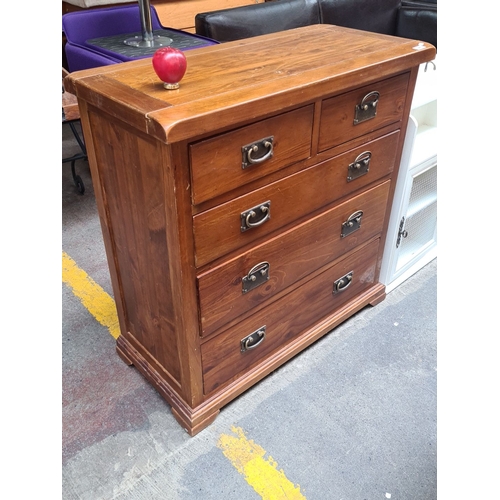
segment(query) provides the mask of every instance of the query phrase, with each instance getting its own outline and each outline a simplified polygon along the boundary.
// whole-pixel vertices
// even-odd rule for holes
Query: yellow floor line
[[[218,446],[233,465],[245,478],[248,484],[260,495],[263,500],[307,500],[300,492],[300,486],[294,484],[288,480],[283,471],[277,469],[277,464],[271,457],[265,458],[266,452],[262,447],[247,439],[242,428],[232,427],[233,435],[222,434],[218,442]],[[62,256],[62,279],[72,290],[75,296],[79,298],[82,303],[101,325],[107,328],[112,336],[116,339],[120,334],[116,306],[113,298],[102,289],[86,272],[79,268],[73,259],[63,251]]]
[[[120,333],[115,301],[112,297],[108,294],[89,276],[83,270],[79,268],[74,260],[67,254],[63,251],[62,256],[62,279],[72,290],[75,296],[79,298],[83,304],[99,323],[108,329],[110,334],[116,339]]]
[[[232,427],[232,432],[237,435],[222,434],[217,445],[238,471],[261,497],[264,500],[306,500],[300,491],[300,486],[296,485],[289,481],[282,470],[277,470],[277,464],[270,456],[266,459],[264,458],[266,451],[261,447],[252,441],[247,439],[242,429],[237,427]]]

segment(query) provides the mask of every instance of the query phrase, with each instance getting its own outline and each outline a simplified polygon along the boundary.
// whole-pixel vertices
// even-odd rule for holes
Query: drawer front
[[[357,251],[308,282],[240,323],[203,344],[201,348],[204,385],[204,393],[208,394],[255,366],[281,347],[290,342],[302,332],[312,327],[333,313],[359,294],[367,290],[376,283],[376,265],[379,243],[378,239],[362,247]],[[265,335],[260,334],[265,326]],[[347,276],[352,272],[351,281]],[[343,278],[343,283],[338,281]]]
[[[319,151],[323,151],[383,127],[399,121],[402,119],[409,78],[409,74],[403,74],[323,101],[321,113],[319,141]]]
[[[311,154],[311,143],[313,116],[313,105],[304,107],[218,136],[195,144],[190,145],[191,178],[193,203],[198,204],[299,161],[308,158]]]
[[[193,221],[196,256],[196,263],[198,267],[252,242],[293,221],[333,202],[337,199],[365,186],[390,173],[394,167],[399,131],[396,131],[340,155],[240,197],[194,216]],[[366,152],[370,153],[370,162],[359,169],[352,167],[357,164],[356,159],[363,156]],[[247,220],[255,226],[247,229]],[[360,175],[352,171],[364,170]],[[256,217],[250,216],[253,211]]]
[[[199,276],[198,281],[202,336],[206,336],[242,314],[263,303],[268,299],[306,276],[380,233],[384,222],[390,185],[390,180],[385,182],[335,207],[283,234],[246,252],[239,256]]]

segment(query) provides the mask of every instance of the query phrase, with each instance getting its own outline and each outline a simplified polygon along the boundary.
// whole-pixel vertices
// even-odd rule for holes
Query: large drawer
[[[345,202],[282,234],[199,276],[198,283],[202,337],[207,335],[267,300],[296,282],[364,242],[374,237],[382,231],[390,185],[390,180],[364,192]]]
[[[241,247],[253,242],[277,229],[329,204],[389,174],[394,168],[399,131],[397,130],[321,163],[194,216],[193,225],[196,254],[196,263],[198,267]],[[368,162],[356,159],[368,157],[367,152],[370,158]],[[247,220],[255,227],[247,228]],[[355,165],[361,165],[358,170]],[[251,216],[252,211],[256,216]]]
[[[359,294],[369,289],[375,282],[378,249],[380,239],[375,239],[315,278],[309,281],[262,310],[242,321],[236,327],[231,328],[209,340],[201,346],[204,393],[208,394],[255,366],[281,347],[290,342],[302,332],[312,327],[344,305]],[[352,276],[350,282],[348,276],[351,272]],[[261,333],[265,327],[265,336]]]
[[[299,161],[308,158],[311,154],[313,111],[313,105],[309,105],[212,138],[190,145],[191,178],[192,184],[192,199],[194,204],[198,204]]]
[[[323,100],[321,112],[319,142],[319,151],[323,151],[393,123],[401,121],[403,114],[409,78],[409,73],[406,73],[329,99]]]

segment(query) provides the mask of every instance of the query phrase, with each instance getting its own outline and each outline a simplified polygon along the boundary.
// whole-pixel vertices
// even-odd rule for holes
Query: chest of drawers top
[[[434,58],[435,49],[432,45],[416,41],[349,29],[331,25],[314,25],[240,41],[232,42],[186,52],[187,71],[178,90],[166,91],[156,75],[149,59],[77,72],[65,82],[69,91],[153,137],[167,143],[205,136],[271,115],[324,96],[333,95],[369,82],[379,80]]]

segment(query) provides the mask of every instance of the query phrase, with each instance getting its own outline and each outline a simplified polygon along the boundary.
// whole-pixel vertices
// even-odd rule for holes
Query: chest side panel
[[[163,158],[161,145],[118,121],[111,120],[91,110],[89,116],[92,129],[98,131],[99,137],[95,142],[95,152],[106,210],[106,222],[110,231],[114,255],[109,264],[116,267],[120,282],[114,291],[116,301],[121,301],[125,312],[126,332],[122,332],[146,358],[168,372],[177,383],[180,377],[180,366],[177,348],[177,335],[173,309],[168,250],[166,243],[168,237],[167,230],[163,170],[161,166]]]

